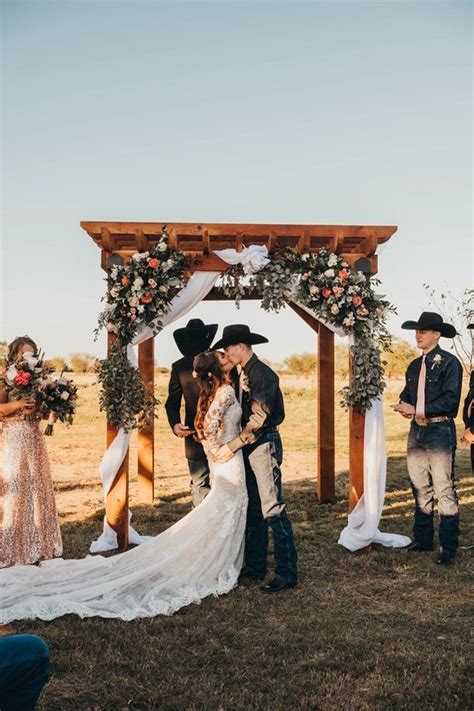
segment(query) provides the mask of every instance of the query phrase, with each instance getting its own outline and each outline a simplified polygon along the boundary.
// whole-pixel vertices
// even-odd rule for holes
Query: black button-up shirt
[[[426,354],[425,413],[426,418],[441,416],[456,417],[458,412],[460,402],[462,383],[462,367],[457,357],[437,346]],[[410,362],[406,374],[406,384],[400,396],[400,400],[416,407],[418,382],[422,361],[422,356]]]
[[[470,429],[471,433],[474,433],[474,370],[470,375],[469,390],[464,402],[463,415],[463,419],[466,429]]]
[[[254,354],[243,368],[244,376],[247,381],[247,388],[243,389],[241,401],[242,409],[242,430],[239,436],[227,444],[234,452],[244,445],[252,443],[261,436],[266,430],[277,426],[283,422],[285,416],[283,396],[279,386],[279,379],[277,374]]]

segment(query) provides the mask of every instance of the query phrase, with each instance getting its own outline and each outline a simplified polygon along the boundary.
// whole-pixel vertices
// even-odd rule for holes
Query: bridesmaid
[[[39,425],[39,420],[25,421],[22,408],[31,408],[32,400],[21,400],[9,402],[5,386],[0,384],[0,421],[2,428],[2,460],[0,464],[0,567],[32,564],[41,560],[62,556],[62,542],[47,451]],[[20,355],[27,352],[38,353],[37,346],[28,336],[16,338],[8,347],[7,368]]]

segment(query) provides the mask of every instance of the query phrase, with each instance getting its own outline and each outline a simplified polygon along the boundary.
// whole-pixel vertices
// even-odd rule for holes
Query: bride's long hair
[[[199,354],[194,358],[193,365],[193,375],[197,380],[200,387],[200,394],[197,405],[197,413],[194,422],[196,433],[193,437],[198,441],[205,439],[204,434],[204,420],[218,388],[225,383],[228,382],[228,378],[221,368],[219,362],[216,352],[208,350]]]

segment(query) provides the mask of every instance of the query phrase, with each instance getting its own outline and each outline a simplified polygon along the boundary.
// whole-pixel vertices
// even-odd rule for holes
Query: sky
[[[398,225],[398,231],[379,254],[380,289],[399,309],[388,325],[399,336],[401,322],[431,308],[422,283],[458,291],[472,285],[472,174],[471,3],[452,1],[215,2],[74,0],[62,1],[2,2],[2,131],[1,340],[28,332],[50,356],[74,352],[105,353],[105,338],[94,343],[93,334],[105,286],[99,251],[80,225],[80,220]],[[271,340],[258,351],[273,362],[316,347],[315,333],[288,308],[278,315],[264,313],[257,302],[246,302],[238,312],[232,303],[206,302],[156,338],[156,360],[166,367],[179,356],[171,332],[196,316],[214,324],[245,323]]]

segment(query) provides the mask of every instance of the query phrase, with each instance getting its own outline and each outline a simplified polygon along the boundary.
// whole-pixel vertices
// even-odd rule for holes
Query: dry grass
[[[314,498],[315,426],[314,384],[285,380],[287,416],[282,433],[286,449],[284,468],[288,506],[294,523],[301,562],[301,584],[296,590],[274,597],[264,597],[254,585],[244,586],[219,599],[208,599],[173,616],[130,622],[64,617],[50,623],[26,622],[15,624],[16,630],[40,633],[50,645],[55,673],[42,698],[41,709],[351,709],[471,709],[469,666],[472,656],[472,561],[474,538],[474,489],[466,449],[458,452],[458,489],[461,497],[462,545],[455,567],[439,570],[433,563],[433,554],[409,556],[403,552],[376,548],[370,553],[350,554],[335,543],[346,519],[347,459],[347,417],[341,412],[337,419],[338,503],[320,506]],[[67,557],[83,557],[90,542],[100,531],[103,510],[97,471],[103,444],[103,418],[97,412],[97,389],[88,375],[80,380],[81,407],[75,427],[68,431],[59,426],[49,442]],[[181,442],[170,435],[162,412],[156,429],[159,446],[157,469],[157,497],[154,505],[134,507],[134,523],[140,531],[156,534],[188,512],[190,504],[188,480]],[[386,425],[390,459],[385,510],[381,529],[410,533],[412,503],[404,461],[406,422],[387,410]],[[392,383],[386,402],[394,401],[401,383]],[[160,377],[158,390],[162,400],[167,379]]]

